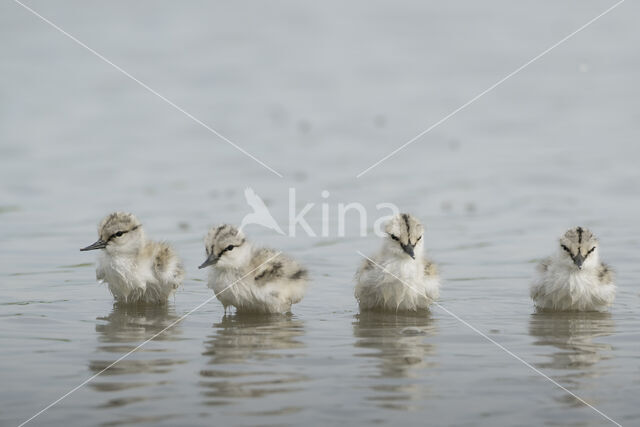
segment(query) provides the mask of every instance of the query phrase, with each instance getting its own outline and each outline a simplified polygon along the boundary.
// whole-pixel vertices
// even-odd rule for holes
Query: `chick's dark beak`
[[[207,258],[198,268],[201,269],[211,265],[215,265],[219,259],[219,257],[216,257],[212,252]]]
[[[577,255],[573,257],[574,264],[581,270],[585,259],[580,252]]]
[[[82,251],[88,251],[93,250],[102,249],[106,248],[107,244],[108,243],[100,239],[94,243],[88,246],[81,249],[79,250]]]
[[[409,244],[405,245],[403,243],[402,248],[406,254],[407,253],[411,258],[415,259],[414,246],[413,246]]]

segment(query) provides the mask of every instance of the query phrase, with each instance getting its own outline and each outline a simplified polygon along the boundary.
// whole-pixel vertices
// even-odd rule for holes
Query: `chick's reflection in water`
[[[543,355],[550,357],[547,361],[535,364],[560,382],[579,394],[580,388],[587,388],[585,384],[590,378],[598,378],[603,372],[597,366],[598,362],[608,358],[612,348],[608,343],[597,342],[598,338],[605,337],[614,334],[614,323],[609,312],[541,312],[531,315],[529,330],[530,335],[535,338],[534,344],[540,346],[551,347],[551,354],[547,349]],[[563,393],[561,399],[572,405],[578,406],[583,404]],[[583,397],[590,397],[589,393],[596,391],[598,387],[594,386]],[[559,376],[553,369],[563,371]]]
[[[154,392],[146,389],[167,382],[163,375],[170,373],[173,366],[184,362],[168,356],[159,357],[170,347],[162,342],[176,339],[182,332],[178,323],[162,333],[127,357],[100,374],[90,385],[94,390],[108,392],[123,392],[112,396],[103,407],[121,406],[144,400],[144,396],[152,396]],[[163,330],[178,318],[173,309],[166,305],[125,305],[115,304],[109,316],[97,318],[101,322],[95,327],[98,334],[98,345],[96,351],[99,358],[90,361],[89,368],[96,373],[100,372],[124,355]],[[157,374],[157,380],[150,383],[148,374]],[[138,389],[134,391],[127,391],[131,389]]]
[[[368,399],[375,402],[378,406],[389,409],[407,410],[416,407],[431,394],[426,373],[436,363],[430,360],[435,353],[435,345],[427,341],[437,332],[434,318],[429,313],[417,314],[400,314],[376,312],[363,312],[358,315],[353,325],[357,349],[367,349],[363,352],[358,352],[356,356],[371,358],[375,370],[371,371],[371,364],[365,364],[366,372],[363,376],[374,381],[370,388],[376,393]]]
[[[203,355],[208,357],[208,366],[199,373],[203,378],[201,384],[207,405],[240,404],[247,398],[267,398],[273,394],[292,393],[303,389],[302,383],[308,380],[301,367],[296,367],[293,359],[305,356],[303,352],[305,345],[300,339],[305,333],[303,322],[291,315],[273,314],[236,314],[223,317],[222,321],[213,325],[215,332],[204,342],[205,350]],[[279,399],[266,406],[271,414],[277,415],[297,411],[301,409],[282,405],[283,400]],[[251,405],[253,411],[260,409],[254,400]]]

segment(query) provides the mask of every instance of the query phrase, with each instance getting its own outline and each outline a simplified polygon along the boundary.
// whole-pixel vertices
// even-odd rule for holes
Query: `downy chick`
[[[581,227],[577,227],[568,230],[560,239],[557,252],[554,256],[544,259],[538,266],[538,277],[531,286],[530,295],[538,309],[556,311],[602,311],[613,303],[616,291],[613,272],[609,266],[599,260],[599,243],[595,236],[588,230]]]
[[[424,258],[423,226],[416,218],[409,214],[399,214],[390,219],[385,226],[386,233],[381,250],[370,259],[364,261],[356,274],[356,281],[355,296],[358,301],[361,310],[402,311],[414,311],[425,310],[439,295],[439,278],[435,264]]]
[[[292,304],[300,302],[304,296],[309,272],[294,260],[272,249],[254,247],[245,237],[243,233],[233,226],[225,224],[210,229],[205,238],[206,260],[199,268],[211,266],[208,284],[224,307],[226,311],[229,306],[234,306],[237,312],[278,313],[289,312]]]
[[[133,214],[121,212],[115,212],[105,217],[98,226],[99,239],[91,245],[80,250],[83,251],[101,249],[98,259],[96,274],[98,281],[107,283],[110,291],[116,300],[121,303],[165,303],[181,284],[184,277],[184,270],[180,260],[172,248],[164,242],[147,241],[141,224]]]

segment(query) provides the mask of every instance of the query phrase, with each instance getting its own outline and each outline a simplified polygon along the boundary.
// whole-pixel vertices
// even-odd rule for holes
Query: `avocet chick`
[[[531,286],[530,295],[539,309],[554,311],[601,311],[612,304],[615,296],[615,289],[613,273],[610,267],[599,260],[599,243],[595,236],[588,230],[581,227],[577,227],[568,230],[560,239],[557,252],[554,256],[544,259],[538,266],[539,276]]]
[[[129,213],[115,212],[105,217],[98,226],[99,239],[91,245],[80,250],[85,251],[102,249],[98,259],[96,273],[97,279],[101,282],[106,282],[111,293],[118,302],[125,303],[165,303],[181,284],[184,277],[184,270],[180,260],[172,248],[164,242],[147,241],[141,224],[135,216]]]
[[[358,301],[361,310],[401,311],[417,311],[427,309],[432,302],[439,297],[439,278],[435,264],[424,258],[423,226],[414,216],[407,214],[399,214],[390,219],[385,226],[386,236],[380,251],[370,259],[365,260],[356,274],[355,296]]]
[[[294,260],[272,249],[254,247],[246,239],[243,233],[231,225],[225,224],[210,229],[205,238],[205,246],[207,258],[198,268],[213,266],[210,271],[208,284],[224,307],[226,313],[228,306],[234,306],[237,312],[282,313],[290,311],[291,305],[300,302],[304,295],[309,273]]]

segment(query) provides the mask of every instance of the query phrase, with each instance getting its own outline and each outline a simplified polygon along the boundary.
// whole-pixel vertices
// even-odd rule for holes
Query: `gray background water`
[[[253,240],[281,248],[304,261],[315,277],[307,296],[290,317],[226,317],[215,300],[33,421],[31,425],[296,425],[300,424],[605,425],[609,422],[439,309],[429,317],[358,316],[351,278],[360,259],[355,250],[371,253],[379,243],[377,236],[359,237],[352,217],[347,237],[336,236],[337,203],[362,202],[374,218],[376,203],[391,202],[421,218],[427,226],[426,246],[443,271],[442,304],[622,424],[640,424],[639,242],[640,68],[638,3],[629,1],[359,180],[355,175],[614,3],[609,1],[301,2],[51,2],[29,1],[36,10],[283,174],[281,180],[10,0],[0,3],[0,389],[0,425],[17,425],[212,295],[196,266],[204,259],[202,236],[210,225],[225,221],[238,223],[248,211],[242,190],[250,185],[264,198],[283,227],[288,217],[288,188],[296,188],[298,205],[317,203],[306,219],[319,232],[322,202],[329,203],[332,214],[330,237],[282,237],[254,225],[246,230]],[[115,209],[134,211],[150,236],[170,240],[186,261],[188,279],[168,307],[142,310],[114,308],[108,290],[94,282],[94,255],[77,252],[96,238],[96,222]],[[602,256],[617,269],[619,294],[610,314],[535,315],[527,291],[536,260],[555,250],[555,238],[567,227],[579,224],[593,228],[602,241]]]

